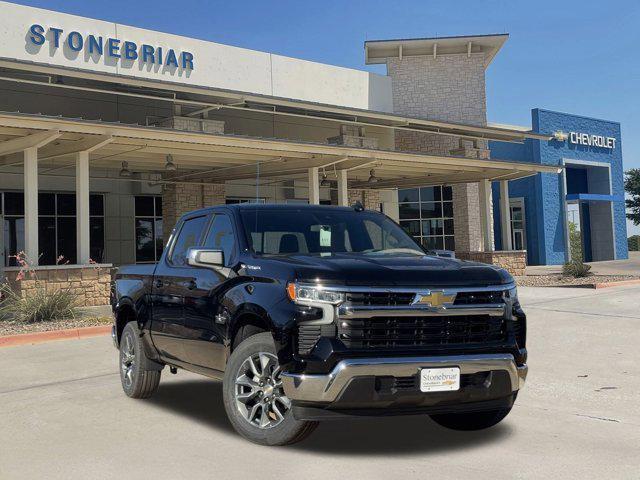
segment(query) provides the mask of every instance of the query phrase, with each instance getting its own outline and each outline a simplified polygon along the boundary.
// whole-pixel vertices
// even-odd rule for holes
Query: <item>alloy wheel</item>
[[[247,358],[240,367],[237,373],[234,388],[236,406],[244,419],[252,425],[261,429],[271,428],[281,423],[291,408],[291,403],[284,393],[280,376],[281,370],[276,356],[266,352],[258,352]]]
[[[135,365],[135,346],[130,335],[125,335],[124,340],[121,346],[121,369],[123,381],[127,388],[131,387],[133,381],[133,377]]]

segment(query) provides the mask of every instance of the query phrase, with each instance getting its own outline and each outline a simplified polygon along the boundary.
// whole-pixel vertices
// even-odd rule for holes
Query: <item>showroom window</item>
[[[135,196],[135,236],[136,262],[140,263],[157,262],[161,257],[164,245],[163,238],[162,196]]]
[[[38,196],[38,238],[40,254],[39,265],[75,264],[77,260],[76,241],[76,199],[74,193],[53,193],[41,192]],[[24,250],[24,196],[22,192],[2,192],[0,196],[1,203],[0,210],[4,216],[4,235],[5,263],[9,266],[15,266],[16,262],[14,256],[19,252]],[[91,194],[89,207],[90,213],[90,258],[99,264],[103,261],[104,253],[104,196],[100,194]]]
[[[448,186],[437,186],[408,189],[402,189],[398,190],[399,214],[400,225],[411,235],[420,241],[426,248],[435,249],[455,250],[453,215],[452,188]]]

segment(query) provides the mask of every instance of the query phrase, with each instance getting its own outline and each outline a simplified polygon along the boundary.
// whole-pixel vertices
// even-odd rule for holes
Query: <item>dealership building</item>
[[[40,280],[53,288],[71,285],[87,305],[106,303],[110,267],[129,262],[155,262],[179,215],[204,206],[245,202],[351,205],[358,201],[393,218],[430,249],[454,250],[457,257],[499,264],[519,275],[527,264],[560,264],[571,257],[569,222],[580,234],[580,254],[589,261],[627,258],[622,181],[620,124],[536,109],[532,113],[532,126],[522,127],[488,123],[486,113],[485,71],[508,38],[506,34],[435,38],[366,41],[363,54],[365,64],[386,64],[386,76],[34,8],[0,2],[0,214],[4,219],[3,253],[4,276],[25,293],[36,286],[31,278],[17,281],[16,253],[24,251]]]

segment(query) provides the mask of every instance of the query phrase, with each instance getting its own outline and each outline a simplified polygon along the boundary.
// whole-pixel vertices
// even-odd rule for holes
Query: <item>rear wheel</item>
[[[454,414],[438,414],[430,416],[435,422],[444,427],[455,430],[464,431],[471,431],[487,429],[501,422],[511,411],[511,407],[508,408],[483,412],[458,413]]]
[[[299,442],[308,436],[317,427],[317,422],[299,421],[294,418],[291,409],[291,403],[284,393],[280,376],[281,372],[271,333],[260,333],[243,340],[232,354],[226,368],[223,388],[224,406],[231,423],[237,432],[252,442],[264,445],[284,445]]]
[[[132,398],[148,398],[157,390],[160,380],[161,372],[161,368],[146,357],[140,336],[140,332],[136,323],[134,321],[127,323],[121,335],[119,352],[120,370],[120,376],[123,389],[126,395]]]

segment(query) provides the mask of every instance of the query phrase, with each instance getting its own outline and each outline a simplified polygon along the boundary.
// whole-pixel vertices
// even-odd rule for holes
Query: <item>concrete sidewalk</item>
[[[629,252],[629,259],[625,260],[620,260],[593,262],[588,263],[592,267],[591,272],[596,275],[633,275],[640,276],[640,252]],[[526,275],[541,275],[562,274],[562,265],[545,265],[541,266],[526,266]]]
[[[323,423],[308,440],[294,447],[271,448],[252,445],[234,434],[222,407],[220,383],[182,372],[174,376],[165,371],[159,391],[151,400],[128,400],[120,390],[116,354],[108,336],[30,346],[8,347],[0,350],[0,477],[4,480],[34,478],[61,479],[151,478],[155,479],[204,478],[314,479],[341,478],[359,479],[426,478],[461,479],[564,478],[637,478],[640,465],[640,374],[637,368],[640,339],[640,285],[598,291],[564,288],[521,288],[520,295],[529,318],[530,375],[513,411],[503,424],[483,432],[451,432],[422,417],[347,420]]]

